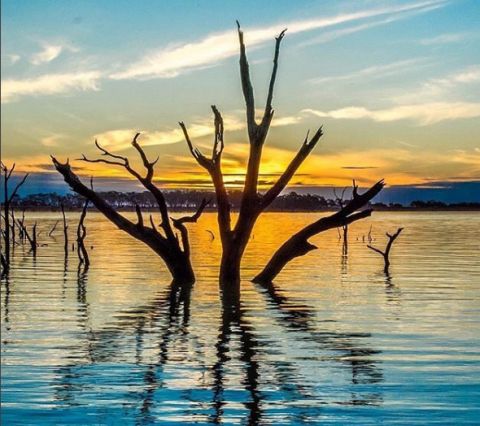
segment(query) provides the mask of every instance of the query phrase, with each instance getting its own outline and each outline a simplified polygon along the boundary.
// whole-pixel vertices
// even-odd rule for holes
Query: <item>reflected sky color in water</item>
[[[351,225],[348,256],[342,256],[342,244],[335,229],[311,240],[320,249],[292,263],[272,286],[264,287],[247,282],[283,240],[319,214],[268,213],[259,220],[245,258],[241,300],[220,300],[216,278],[220,246],[218,235],[212,242],[209,230],[216,232],[216,216],[207,212],[191,230],[192,249],[198,282],[190,289],[172,287],[164,265],[152,252],[119,231],[94,212],[87,215],[87,239],[92,265],[87,274],[78,273],[75,252],[64,262],[61,229],[50,238],[46,235],[58,217],[53,213],[29,213],[29,221],[38,220],[42,244],[35,259],[21,247],[15,247],[14,265],[8,280],[2,283],[2,407],[4,424],[152,424],[156,423],[295,424],[474,424],[479,417],[480,379],[479,328],[480,265],[478,261],[480,217],[477,213],[376,213],[368,220]],[[382,259],[367,249],[362,239],[372,225],[373,245],[384,247],[384,233],[405,225],[405,230],[393,247],[391,275],[382,274]],[[79,213],[69,213],[72,236]]]

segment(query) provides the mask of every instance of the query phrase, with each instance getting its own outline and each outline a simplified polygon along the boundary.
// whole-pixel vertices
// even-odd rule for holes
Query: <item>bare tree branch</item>
[[[211,159],[204,156],[199,149],[194,146],[189,136],[186,126],[183,122],[179,123],[192,156],[197,160],[198,164],[208,171],[211,177],[215,189],[218,214],[218,220],[221,238],[224,243],[228,243],[231,237],[231,219],[230,210],[231,212],[230,201],[226,189],[221,168],[221,157],[224,147],[224,124],[222,116],[216,106],[212,105],[212,110],[214,114],[214,119],[215,133]]]
[[[174,225],[180,232],[182,240],[183,250],[187,255],[190,255],[190,247],[187,229],[184,224],[187,223],[196,223],[199,218],[210,201],[203,199],[197,210],[193,215],[189,216],[184,216],[180,218],[176,219],[172,218],[172,221]]]
[[[255,139],[258,125],[255,120],[255,106],[253,89],[250,78],[248,61],[246,55],[246,50],[244,42],[244,35],[241,29],[239,21],[236,21],[237,25],[240,48],[240,68],[242,87],[246,105],[246,110],[248,134],[249,134],[251,144]]]
[[[149,161],[144,151],[138,143],[138,138],[141,134],[137,132],[132,141],[132,145],[139,154],[146,170],[146,176],[144,177],[130,166],[128,158],[120,155],[113,154],[101,146],[96,139],[95,143],[96,147],[102,152],[102,156],[113,158],[120,161],[116,161],[101,159],[87,159],[84,154],[80,160],[92,163],[100,162],[112,165],[118,165],[123,167],[143,185],[147,190],[151,192],[157,202],[162,220],[161,227],[164,229],[167,239],[174,240],[174,235],[169,220],[168,211],[165,199],[162,192],[153,182],[154,166],[157,162],[158,158],[152,162]]]
[[[261,200],[261,209],[268,207],[285,188],[300,166],[311,152],[316,145],[323,134],[321,126],[312,138],[308,141],[308,133],[301,147],[284,172],[277,181],[263,196]]]
[[[284,29],[276,38],[274,58],[273,61],[273,67],[269,87],[265,109],[264,115],[262,120],[261,127],[268,129],[273,116],[272,102],[275,83],[277,72],[278,66],[278,62],[280,47],[281,42],[284,36],[287,29]]]
[[[370,245],[367,245],[368,248],[377,253],[381,255],[384,259],[384,272],[388,274],[389,270],[390,262],[389,255],[393,244],[403,230],[405,228],[398,228],[396,232],[393,235],[387,232],[386,235],[388,239],[387,245],[386,246],[385,251],[381,251],[381,250]]]
[[[324,217],[313,223],[305,227],[288,239],[275,253],[263,269],[252,281],[259,283],[267,283],[272,282],[275,278],[290,261],[297,257],[302,256],[317,248],[307,240],[313,236],[330,229],[348,225],[353,222],[362,219],[371,215],[372,209],[367,209],[359,212],[355,212],[363,207],[385,187],[382,179],[361,195],[355,188],[353,198],[342,208],[337,212],[329,216]]]
[[[57,171],[62,174],[67,184],[78,194],[83,196],[88,200],[106,217],[120,229],[126,232],[136,239],[141,241],[148,246],[163,259],[173,277],[174,281],[180,284],[192,284],[194,281],[194,276],[189,257],[182,250],[172,230],[172,237],[168,238],[161,235],[155,227],[152,216],[150,216],[152,227],[139,226],[139,223],[134,223],[118,213],[114,208],[103,199],[94,191],[83,184],[78,177],[72,170],[68,162],[63,164],[59,162],[56,158],[52,156],[52,160]],[[170,223],[167,215],[167,223]]]

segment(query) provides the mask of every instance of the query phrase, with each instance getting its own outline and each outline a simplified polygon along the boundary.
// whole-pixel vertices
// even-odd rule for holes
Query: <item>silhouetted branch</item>
[[[143,228],[144,226],[144,222],[142,213],[139,205],[137,204],[135,204],[135,208],[137,216],[137,225],[139,228]]]
[[[261,200],[261,208],[264,209],[270,205],[285,188],[298,169],[313,149],[323,134],[321,126],[312,138],[308,141],[308,133],[300,149],[287,168],[277,181],[264,195]]]
[[[60,221],[58,220],[57,220],[52,228],[48,234],[49,238],[51,236],[56,229],[57,226]]]
[[[218,220],[221,239],[224,244],[229,244],[231,236],[231,218],[230,214],[231,208],[229,198],[225,186],[223,176],[221,169],[221,157],[224,147],[224,125],[222,116],[214,104],[211,106],[214,116],[215,133],[211,159],[204,156],[199,149],[194,146],[190,138],[186,127],[183,121],[179,123],[192,156],[195,158],[199,165],[206,169],[210,175],[215,189],[218,214]]]
[[[240,27],[240,23],[237,21],[238,34],[240,47],[240,68],[242,87],[246,105],[247,127],[251,142],[255,139],[256,132],[258,127],[255,121],[255,104],[252,84],[250,78],[248,61],[246,55],[246,50],[244,42],[244,34]]]
[[[86,228],[84,222],[86,216],[89,200],[87,199],[84,204],[80,217],[77,229],[77,252],[80,264],[80,265],[84,265],[84,273],[88,270],[90,263],[89,257],[85,245],[84,241],[86,237],[87,233]]]
[[[60,204],[62,215],[63,220],[63,224],[64,242],[64,248],[65,258],[69,257],[68,256],[69,243],[68,236],[68,227],[66,219],[64,207],[63,203]]]
[[[12,246],[11,237],[15,238],[15,231],[11,228],[15,226],[10,223],[11,215],[10,208],[11,210],[11,203],[20,188],[25,182],[29,174],[27,172],[14,188],[9,195],[9,182],[16,166],[14,162],[10,169],[2,162],[0,162],[0,173],[3,172],[4,176],[4,201],[3,205],[5,222],[5,231],[3,235],[4,239],[4,259],[6,267],[4,267],[3,273],[7,274],[10,267],[10,257]]]
[[[99,159],[89,159],[84,155],[82,155],[81,161],[89,162],[91,163],[100,162],[112,165],[118,165],[123,167],[143,185],[146,189],[152,193],[159,207],[160,214],[162,218],[162,222],[161,227],[164,229],[167,239],[174,240],[174,235],[169,220],[167,206],[163,194],[153,182],[154,166],[157,162],[158,158],[152,162],[149,161],[144,151],[138,143],[138,138],[141,133],[136,133],[132,141],[132,145],[139,154],[146,170],[146,174],[144,177],[138,172],[132,168],[127,157],[122,156],[112,153],[100,146],[97,140],[95,140],[95,145],[101,152],[103,157],[104,156],[115,159],[113,160]]]
[[[384,186],[384,182],[382,179],[361,195],[355,190],[353,194],[353,198],[339,211],[329,216],[324,217],[302,229],[291,237],[277,250],[264,268],[252,281],[262,283],[268,283],[272,281],[290,261],[297,257],[302,256],[317,248],[307,240],[317,234],[336,227],[345,226],[351,223],[371,215],[372,210],[368,209],[355,213],[358,210],[364,206],[376,195],[381,191]]]
[[[139,227],[137,223],[132,222],[120,214],[93,190],[84,185],[72,170],[68,162],[62,164],[56,158],[52,156],[52,160],[56,168],[63,176],[68,185],[78,194],[83,196],[88,200],[113,223],[120,229],[126,232],[133,237],[141,241],[148,246],[160,256],[164,261],[173,277],[177,282],[192,283],[194,280],[193,272],[189,258],[181,249],[178,241],[172,233],[172,238],[162,236],[157,230],[151,217],[152,228],[146,227]],[[169,224],[169,219],[167,216],[167,221]],[[162,225],[166,222],[163,220]]]
[[[398,228],[396,232],[392,235],[387,232],[386,235],[388,239],[387,245],[386,246],[385,251],[381,251],[381,250],[370,245],[367,245],[368,248],[377,253],[381,255],[384,259],[384,272],[387,273],[389,272],[390,261],[389,258],[390,251],[394,242],[403,230],[405,228]]]
[[[205,199],[203,199],[197,210],[194,214],[190,216],[186,216],[176,219],[172,218],[172,221],[175,227],[180,231],[182,238],[183,251],[188,255],[190,254],[190,248],[188,236],[188,232],[184,224],[187,223],[196,223],[199,218],[206,207],[210,202]]]

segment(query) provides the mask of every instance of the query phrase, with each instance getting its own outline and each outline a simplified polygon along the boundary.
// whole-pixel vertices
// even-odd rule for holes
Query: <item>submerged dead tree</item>
[[[387,232],[386,235],[388,239],[387,245],[386,246],[385,251],[381,251],[381,250],[370,245],[367,245],[368,248],[377,253],[383,256],[384,262],[384,273],[388,274],[390,265],[390,261],[389,257],[392,246],[394,242],[403,230],[405,228],[398,228],[398,229],[393,235]]]
[[[384,181],[380,180],[363,194],[358,194],[358,188],[354,182],[352,199],[347,203],[337,212],[329,216],[320,219],[302,229],[291,237],[277,250],[261,272],[253,279],[255,283],[270,284],[288,263],[297,257],[302,256],[318,248],[308,241],[313,236],[333,228],[346,227],[350,224],[356,221],[367,217],[371,215],[373,209],[368,209],[361,211],[357,211],[362,208],[381,191],[384,186]]]
[[[62,164],[52,155],[52,160],[58,172],[62,174],[66,182],[74,192],[85,197],[107,218],[119,228],[138,240],[143,242],[162,258],[171,274],[174,282],[188,284],[193,283],[196,279],[191,265],[188,232],[184,226],[186,218],[179,219],[180,237],[174,232],[163,193],[153,182],[154,167],[158,160],[149,161],[144,151],[139,144],[137,140],[140,134],[138,132],[133,139],[132,145],[139,155],[146,171],[145,176],[132,168],[127,157],[114,154],[101,147],[96,140],[95,144],[101,153],[102,158],[96,159],[88,159],[83,155],[81,160],[92,163],[103,163],[122,167],[140,182],[153,196],[157,204],[161,219],[159,227],[151,214],[149,219],[150,225],[145,224],[143,214],[139,206],[136,206],[137,222],[131,221],[120,214],[96,192],[84,185],[72,170],[68,161]],[[205,207],[203,202],[196,214],[191,216],[196,220]]]
[[[348,224],[343,224],[345,225],[342,225],[343,236],[342,252],[342,256],[346,257],[348,254]],[[341,196],[338,196],[336,192],[335,187],[333,190],[337,203],[340,207],[342,210],[346,202],[345,201],[344,199],[346,188],[343,189]],[[355,179],[353,182],[353,186],[355,189]],[[339,238],[342,238],[339,234]]]
[[[25,182],[28,176],[28,173],[24,175],[22,179],[17,184],[9,194],[9,182],[15,169],[15,162],[10,169],[1,161],[0,166],[3,176],[3,184],[4,196],[3,205],[4,229],[3,233],[4,241],[3,247],[5,252],[1,254],[1,259],[3,274],[7,273],[10,267],[10,257],[13,243],[12,242],[12,228],[14,233],[14,221],[12,227],[11,221],[11,207],[12,201],[17,194],[19,189]]]
[[[69,257],[68,256],[69,247],[68,232],[68,225],[66,219],[64,207],[63,203],[60,204],[61,208],[63,223],[64,244],[64,248],[65,258]]]
[[[86,215],[89,202],[90,201],[86,200],[82,209],[77,229],[77,252],[79,260],[79,267],[83,264],[85,273],[89,268],[90,262],[88,252],[85,246],[84,240],[85,240],[87,233],[86,228],[84,222]]]
[[[224,123],[220,113],[216,107],[212,106],[215,131],[212,154],[208,158],[193,144],[185,124],[180,122],[190,152],[197,161],[210,175],[215,189],[218,212],[218,222],[222,246],[222,254],[219,277],[221,286],[234,286],[239,284],[241,260],[257,219],[286,187],[298,169],[314,148],[323,134],[321,126],[310,139],[308,133],[296,155],[275,183],[265,193],[259,193],[258,185],[259,171],[263,148],[274,114],[272,103],[279,58],[280,45],[286,30],[282,31],[276,39],[273,61],[273,65],[264,112],[259,122],[255,116],[255,103],[244,41],[244,36],[237,21],[240,50],[240,71],[242,87],[246,108],[247,129],[250,147],[243,192],[237,222],[232,225],[229,197],[225,187],[221,166],[221,159],[224,148]],[[283,245],[255,281],[272,280],[291,259],[306,253],[315,247],[306,241],[315,234],[334,227],[346,226],[353,221],[370,215],[371,210],[353,214],[357,210],[362,207],[383,188],[383,180],[359,197],[354,186],[354,199],[328,220],[318,221],[304,229]]]
[[[243,34],[237,21],[240,50],[240,70],[243,93],[246,105],[246,118],[250,148],[245,180],[238,218],[234,226],[232,223],[230,201],[225,186],[221,166],[221,158],[224,147],[224,125],[222,117],[217,108],[213,106],[215,133],[212,153],[210,157],[205,156],[193,143],[183,122],[179,123],[183,131],[187,143],[192,155],[202,167],[208,171],[213,182],[216,194],[218,214],[218,222],[222,247],[222,255],[220,267],[220,283],[224,286],[238,285],[240,281],[240,270],[241,260],[257,219],[284,189],[297,170],[318,142],[322,135],[322,127],[318,129],[311,138],[307,134],[298,152],[284,172],[270,189],[263,194],[259,194],[258,187],[259,171],[263,148],[274,114],[272,106],[273,94],[278,65],[280,45],[286,30],[282,31],[276,39],[272,70],[265,108],[261,120],[257,121],[255,115],[255,103],[253,89],[250,76]]]

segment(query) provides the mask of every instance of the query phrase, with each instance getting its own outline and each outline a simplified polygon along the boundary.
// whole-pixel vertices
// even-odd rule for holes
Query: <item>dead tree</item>
[[[53,233],[56,229],[57,226],[60,221],[58,220],[57,220],[51,230],[49,231],[48,236],[51,237]]]
[[[346,257],[348,254],[348,224],[344,224],[343,226],[342,224],[343,238],[342,251],[342,256]],[[344,206],[346,201],[344,200],[346,189],[348,188],[344,188],[341,195],[339,197],[337,194],[335,188],[333,190],[337,203],[342,210]],[[353,182],[353,186],[355,189],[356,184],[354,179]],[[340,231],[338,230],[339,235],[339,239],[341,239],[342,237],[340,235]]]
[[[64,248],[65,258],[69,257],[68,256],[69,247],[68,234],[68,227],[66,219],[64,207],[63,203],[61,203],[61,209],[63,221],[64,244]]]
[[[24,235],[26,239],[29,243],[31,248],[31,251],[35,257],[38,245],[37,240],[37,225],[36,221],[32,227],[32,233],[30,234],[25,224],[19,220],[17,218],[17,222],[20,227],[21,227],[23,235]]]
[[[133,138],[132,145],[138,153],[146,170],[145,176],[141,174],[131,167],[128,158],[110,152],[103,148],[95,141],[96,146],[100,151],[103,158],[95,159],[87,159],[83,154],[82,161],[108,164],[123,167],[145,187],[154,197],[158,206],[161,219],[159,227],[155,224],[152,214],[150,217],[150,226],[146,225],[140,207],[136,205],[137,223],[133,222],[121,215],[92,189],[84,185],[70,167],[69,162],[61,163],[52,155],[52,160],[58,172],[62,174],[66,182],[74,192],[85,197],[107,218],[119,228],[138,240],[143,242],[162,258],[170,272],[174,282],[189,284],[194,282],[195,278],[190,259],[190,249],[188,239],[188,232],[180,227],[180,238],[173,230],[163,192],[153,183],[154,167],[158,158],[154,162],[149,161],[144,151],[137,141],[139,133]],[[200,206],[198,217],[205,206]],[[180,226],[184,228],[183,221]]]
[[[241,260],[257,219],[282,191],[322,136],[321,126],[310,139],[308,134],[296,155],[274,185],[263,194],[259,194],[258,185],[259,169],[262,155],[262,151],[274,113],[272,106],[273,94],[278,65],[280,45],[285,33],[284,29],[276,39],[272,70],[265,107],[261,120],[257,122],[255,115],[255,105],[253,89],[250,78],[249,70],[243,34],[237,21],[240,49],[240,70],[243,93],[246,105],[246,119],[250,149],[242,198],[237,221],[234,226],[231,220],[229,195],[226,190],[221,169],[221,158],[224,147],[224,123],[220,113],[216,107],[212,105],[215,131],[212,154],[208,157],[201,153],[199,149],[193,145],[188,133],[186,125],[182,122],[179,123],[183,131],[187,143],[192,155],[202,167],[206,169],[212,179],[216,195],[220,236],[222,245],[222,255],[220,267],[220,283],[224,286],[238,285],[240,281],[240,268]]]
[[[394,242],[403,230],[405,228],[398,228],[398,229],[393,235],[387,232],[386,235],[388,239],[387,245],[386,246],[385,251],[382,251],[370,245],[367,245],[368,248],[379,254],[383,256],[384,262],[384,273],[388,274],[390,265],[389,255],[393,244]]]
[[[263,269],[253,280],[253,282],[264,284],[271,283],[274,279],[290,261],[311,251],[318,248],[308,241],[313,236],[330,229],[347,226],[351,223],[371,215],[373,209],[368,209],[361,211],[357,211],[362,208],[381,191],[384,186],[384,181],[380,180],[363,194],[358,194],[358,188],[354,183],[352,199],[347,203],[338,211],[330,216],[324,217],[309,225],[302,229],[287,240],[274,254]]]
[[[9,195],[9,182],[15,169],[15,162],[9,170],[4,163],[0,163],[1,171],[4,175],[4,179],[3,184],[4,188],[4,203],[3,201],[5,227],[4,234],[4,259],[2,262],[4,268],[4,272],[8,272],[10,265],[10,258],[12,242],[11,241],[11,230],[10,217],[11,215],[10,210],[12,201],[20,188],[25,182],[28,176],[28,173],[19,181]]]
[[[86,272],[89,268],[90,263],[89,256],[84,243],[87,233],[86,228],[84,222],[86,215],[89,202],[90,201],[86,200],[83,207],[80,217],[77,229],[77,252],[79,260],[79,268],[82,264],[84,267],[84,272]]]

